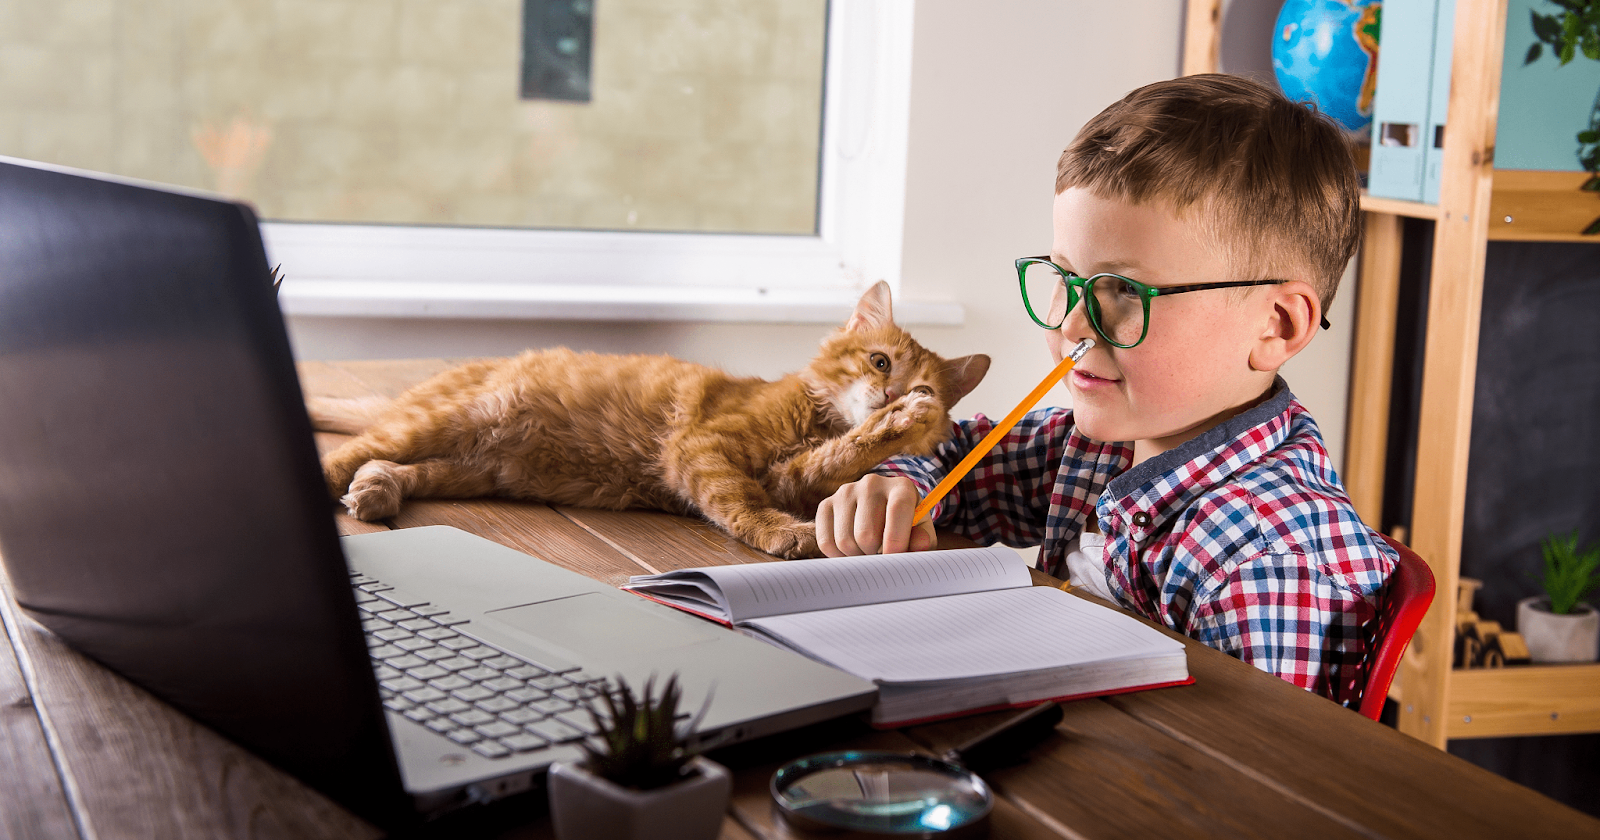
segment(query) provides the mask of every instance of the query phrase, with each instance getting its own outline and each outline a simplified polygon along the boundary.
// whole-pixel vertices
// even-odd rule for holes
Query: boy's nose
[[[1062,323],[1058,328],[1062,334],[1071,344],[1075,344],[1087,338],[1096,338],[1095,332],[1088,319],[1086,298],[1081,300],[1068,311]]]

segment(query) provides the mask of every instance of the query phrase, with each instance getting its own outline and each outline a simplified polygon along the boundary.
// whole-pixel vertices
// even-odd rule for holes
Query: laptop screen
[[[276,306],[254,213],[242,204],[0,158],[0,550],[18,605],[64,640],[196,718],[371,817],[399,808],[401,790],[281,317]]]

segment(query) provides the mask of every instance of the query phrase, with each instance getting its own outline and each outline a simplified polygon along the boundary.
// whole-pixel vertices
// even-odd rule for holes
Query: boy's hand
[[[815,523],[818,546],[827,557],[928,550],[936,546],[936,538],[931,520],[912,527],[913,512],[921,496],[917,487],[910,479],[869,474],[856,482],[844,485],[819,505]]]

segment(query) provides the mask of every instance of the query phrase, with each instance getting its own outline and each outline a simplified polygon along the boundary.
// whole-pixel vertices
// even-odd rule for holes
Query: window
[[[573,8],[593,15],[590,102],[525,100],[524,38],[534,0],[239,0],[223,4],[145,4],[97,0],[52,5],[0,0],[8,72],[0,74],[0,93],[23,117],[0,129],[0,152],[243,195],[259,207],[270,257],[284,268],[283,305],[290,314],[577,318],[771,318],[833,321],[866,283],[899,278],[912,4],[771,0],[731,5],[694,0],[574,0]]]

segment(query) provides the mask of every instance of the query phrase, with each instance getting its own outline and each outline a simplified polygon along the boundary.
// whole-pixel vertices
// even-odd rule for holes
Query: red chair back
[[[1373,720],[1378,720],[1400,660],[1434,597],[1435,580],[1426,562],[1407,546],[1386,536],[1379,535],[1399,553],[1399,563],[1388,583],[1379,609],[1374,641],[1375,651],[1368,661],[1367,680],[1359,705],[1359,712]]]

